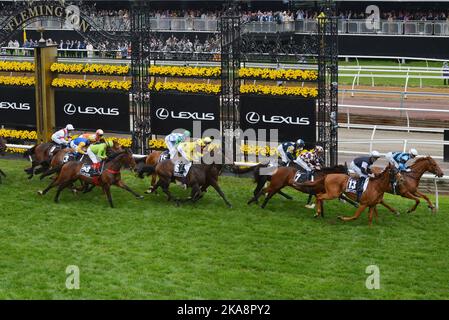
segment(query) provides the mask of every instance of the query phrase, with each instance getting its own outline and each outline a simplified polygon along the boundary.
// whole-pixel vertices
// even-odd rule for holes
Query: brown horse
[[[195,202],[199,200],[204,194],[209,186],[212,186],[225,202],[227,206],[231,208],[232,206],[225,196],[218,183],[219,177],[224,165],[215,163],[207,164],[201,163],[192,165],[186,177],[182,178],[174,176],[174,160],[164,160],[155,166],[144,166],[143,171],[151,174],[156,173],[159,178],[157,182],[152,189],[151,193],[155,192],[158,187],[161,187],[163,191],[167,196],[169,201],[176,201],[176,203],[188,201]],[[191,188],[191,196],[186,199],[176,199],[170,194],[169,187],[170,183],[177,181],[185,184]],[[213,158],[214,149],[209,152]],[[220,159],[222,155],[219,155],[215,158]]]
[[[291,197],[282,193],[281,189],[288,186],[292,187],[301,192],[309,194],[309,199],[308,204],[310,201],[312,196],[315,195],[323,190],[323,184],[314,184],[310,186],[295,183],[295,176],[299,168],[294,166],[288,167],[278,167],[271,176],[267,175],[260,175],[260,169],[267,166],[263,165],[259,165],[259,168],[255,168],[254,175],[255,181],[257,185],[254,191],[254,196],[248,202],[249,205],[253,202],[257,202],[260,196],[264,194],[266,195],[265,199],[261,207],[265,208],[269,200],[277,193],[279,193],[287,198],[291,198]],[[314,181],[322,180],[327,174],[334,173],[346,173],[347,169],[346,165],[337,165],[337,166],[326,168],[321,168],[323,169],[315,172],[314,177]],[[263,188],[265,184],[269,179],[270,183],[267,188]]]
[[[32,179],[35,174],[39,174],[45,171],[49,168],[51,159],[50,150],[55,144],[51,142],[46,143],[42,143],[34,146],[28,150],[24,153],[24,157],[29,157],[31,163],[31,167],[24,170],[28,175],[29,173],[28,179]]]
[[[415,205],[406,212],[409,213],[415,211],[420,202],[419,198],[423,198],[427,203],[432,212],[437,212],[435,207],[427,196],[418,190],[419,183],[422,176],[426,171],[434,174],[439,177],[445,176],[443,172],[436,162],[432,157],[429,156],[425,157],[419,158],[410,166],[411,172],[401,172],[397,185],[397,194],[401,195],[401,196],[415,201]],[[394,213],[399,214],[397,210],[387,204],[382,200],[381,204]],[[395,194],[391,182],[387,191],[389,193]],[[377,167],[373,168],[373,172],[378,173],[381,169]]]
[[[53,187],[58,186],[54,201],[58,204],[60,194],[63,189],[72,185],[76,180],[80,180],[86,183],[101,186],[108,199],[109,205],[114,208],[110,191],[110,187],[113,185],[126,190],[139,199],[143,199],[143,197],[132,190],[121,180],[121,175],[120,171],[123,166],[129,166],[132,170],[136,164],[132,154],[131,150],[127,149],[112,156],[110,161],[106,162],[103,172],[100,176],[92,177],[88,177],[81,174],[82,163],[75,161],[71,161],[63,165],[61,171],[56,179],[50,183],[50,184],[44,191],[38,191],[38,194],[44,195]]]
[[[4,155],[6,151],[7,147],[6,146],[6,140],[1,137],[0,138],[0,156]],[[0,185],[2,182],[2,176],[6,178],[6,174],[0,169]]]
[[[70,148],[67,148],[57,151],[51,159],[50,166],[46,171],[41,174],[40,179],[42,179],[55,173],[59,173],[64,165],[64,159],[67,153],[76,151]],[[122,151],[122,147],[118,142],[114,140],[111,148],[107,147],[107,155],[109,156],[115,153]],[[83,156],[84,163],[89,163],[90,159],[87,154]]]
[[[339,216],[338,218],[344,221],[349,221],[357,219],[364,210],[369,206],[369,226],[372,222],[373,214],[375,213],[377,218],[377,210],[376,205],[382,202],[384,193],[388,190],[391,176],[395,173],[390,163],[381,173],[373,178],[370,178],[367,188],[363,193],[360,199],[359,206],[354,215],[350,217]],[[323,209],[323,200],[330,200],[338,198],[344,193],[350,199],[356,199],[356,194],[345,192],[348,184],[349,176],[345,174],[328,174],[324,179],[324,192],[317,194],[316,199],[316,217],[320,216]]]

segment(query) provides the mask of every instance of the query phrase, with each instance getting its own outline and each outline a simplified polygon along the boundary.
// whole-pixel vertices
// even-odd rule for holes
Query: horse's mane
[[[126,152],[127,154],[127,150],[121,150],[123,151],[116,152],[111,155],[107,158],[107,162],[112,161],[121,155],[125,154]]]
[[[430,157],[432,156],[427,156],[425,157],[421,157],[416,159],[412,165],[410,167],[412,168],[419,164],[419,163],[433,159]]]
[[[391,170],[392,166],[389,164],[388,164],[381,173],[380,173],[376,175],[374,176],[376,177],[370,178],[371,181],[380,179],[380,178],[384,176],[384,174]]]

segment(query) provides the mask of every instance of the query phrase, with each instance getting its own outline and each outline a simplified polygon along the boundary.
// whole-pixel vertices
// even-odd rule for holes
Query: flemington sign
[[[89,31],[91,27],[87,21],[81,17],[79,9],[77,6],[71,5],[66,7],[60,4],[45,4],[33,3],[27,8],[21,11],[14,16],[10,17],[5,28],[10,31],[14,31],[21,28],[28,21],[40,18],[51,17],[62,20],[64,19],[69,22],[80,31],[85,33]]]

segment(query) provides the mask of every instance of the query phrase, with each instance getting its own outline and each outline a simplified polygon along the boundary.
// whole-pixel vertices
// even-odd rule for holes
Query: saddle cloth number
[[[356,192],[357,190],[357,183],[358,181],[354,179],[350,178],[348,182],[348,191],[352,192]]]
[[[181,162],[179,162],[175,164],[175,170],[174,170],[176,175],[181,176],[183,176],[185,169],[185,164]]]
[[[90,176],[89,172],[91,171],[91,166],[89,165],[83,165],[80,171],[81,171],[80,173],[87,176]]]
[[[161,153],[159,160],[161,162],[165,160],[169,159],[169,155],[168,151],[165,151]]]
[[[66,163],[74,159],[75,158],[74,154],[68,153],[64,156],[63,161],[63,163]]]

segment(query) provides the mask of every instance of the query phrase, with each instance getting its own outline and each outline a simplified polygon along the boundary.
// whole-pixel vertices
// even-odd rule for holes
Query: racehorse
[[[279,193],[287,198],[292,198],[282,192],[281,189],[287,186],[292,187],[301,192],[309,194],[309,198],[308,203],[310,203],[312,195],[315,195],[323,190],[323,184],[314,184],[313,186],[309,186],[295,183],[295,176],[299,168],[294,166],[276,168],[272,175],[260,175],[261,168],[266,168],[266,165],[259,165],[254,172],[254,178],[257,185],[253,193],[255,195],[248,201],[248,205],[254,202],[258,202],[259,197],[264,194],[266,195],[265,199],[261,207],[265,208],[269,200],[277,193]],[[333,173],[347,173],[347,165],[338,165],[333,167],[328,167],[315,171],[314,176],[314,181],[318,181],[328,174]],[[268,187],[264,189],[264,186],[267,181],[271,181]]]
[[[52,188],[58,186],[58,188],[54,200],[58,204],[60,193],[67,187],[72,186],[76,180],[80,180],[86,183],[101,186],[106,195],[111,208],[114,208],[110,191],[110,187],[113,185],[126,190],[139,199],[143,199],[143,197],[132,190],[121,180],[121,175],[120,171],[123,166],[129,166],[132,170],[136,165],[131,149],[126,149],[113,155],[106,163],[103,171],[100,176],[90,177],[81,174],[81,168],[83,167],[83,163],[75,161],[71,161],[63,165],[63,166],[57,178],[43,191],[38,191],[38,194],[44,195]]]
[[[62,149],[56,152],[54,156],[51,159],[49,167],[46,171],[41,174],[40,179],[42,179],[55,173],[59,173],[62,167],[66,161],[64,163],[64,160],[67,154],[75,152],[72,148],[65,148],[67,149]],[[122,151],[121,145],[116,141],[114,139],[112,148],[107,147],[107,155],[109,156],[115,153]],[[83,157],[84,163],[90,163],[90,158],[86,155]]]
[[[6,140],[1,137],[0,138],[0,156],[5,154],[6,150]],[[2,176],[6,178],[6,174],[0,169],[0,185],[2,182]]]
[[[427,203],[429,208],[435,213],[436,209],[435,207],[427,196],[418,190],[419,183],[422,176],[425,172],[430,172],[439,177],[443,177],[444,173],[433,158],[429,156],[425,157],[419,158],[410,166],[411,172],[403,172],[400,174],[400,178],[397,184],[397,188],[396,193],[391,183],[387,192],[393,194],[398,194],[406,198],[414,200],[415,202],[414,206],[410,208],[407,212],[408,213],[415,211],[420,202],[419,198],[423,198]],[[394,213],[398,214],[399,212],[382,200],[381,204]],[[381,169],[377,167],[373,168],[373,172],[378,173]]]
[[[344,221],[349,221],[357,219],[364,210],[369,206],[369,225],[371,226],[373,215],[375,213],[377,219],[377,210],[376,205],[382,202],[384,193],[388,190],[391,178],[394,173],[393,167],[390,163],[381,173],[370,179],[367,188],[363,193],[360,199],[358,208],[354,215],[350,217],[340,216],[338,218]],[[324,179],[324,192],[316,194],[316,217],[320,216],[323,209],[323,200],[330,200],[338,198],[343,194],[353,200],[357,198],[356,194],[347,192],[346,189],[348,184],[349,176],[345,174],[327,174]]]
[[[187,175],[184,179],[179,177],[174,176],[174,167],[175,165],[173,160],[165,160],[158,163],[155,167],[148,165],[144,166],[143,171],[151,174],[156,173],[159,178],[157,182],[151,189],[151,193],[155,192],[158,187],[161,187],[163,191],[167,196],[169,201],[183,202],[188,201],[195,202],[199,200],[207,190],[208,186],[212,186],[225,202],[228,207],[232,207],[218,184],[218,179],[223,168],[223,164],[218,164],[214,162],[210,164],[198,163],[193,163]],[[191,190],[191,196],[187,199],[176,199],[170,194],[169,187],[170,183],[176,181],[184,182]],[[213,158],[214,154],[213,149],[210,153]],[[216,158],[221,159],[221,153]]]
[[[55,146],[55,144],[51,142],[43,143],[34,146],[30,149],[25,152],[23,157],[29,157],[31,164],[30,168],[23,170],[29,175],[28,179],[32,179],[35,174],[39,174],[45,171],[49,168],[50,164],[51,158],[50,152],[51,148]]]

